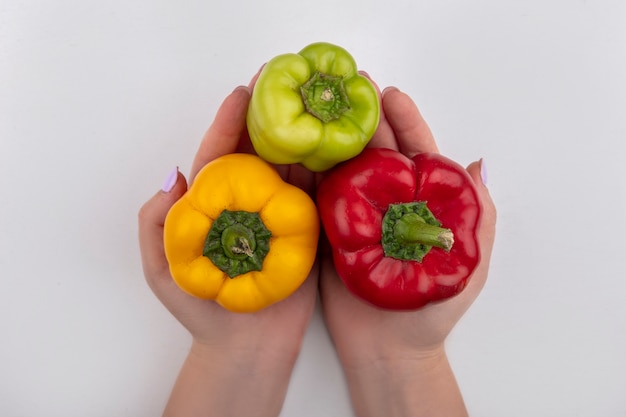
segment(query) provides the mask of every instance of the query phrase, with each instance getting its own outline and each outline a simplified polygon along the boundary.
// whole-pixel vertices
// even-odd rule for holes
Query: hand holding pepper
[[[403,408],[399,415],[457,416],[466,414],[463,402],[445,354],[444,342],[453,327],[477,296],[485,282],[495,233],[495,207],[481,178],[481,161],[471,164],[467,169],[478,193],[484,211],[478,233],[478,239],[482,256],[466,288],[459,294],[445,301],[428,305],[416,311],[406,312],[387,311],[375,308],[352,295],[337,275],[329,248],[322,258],[320,281],[321,298],[327,324],[347,376],[356,415],[363,416],[386,415],[393,405]],[[412,100],[405,94],[394,88],[383,91],[381,123],[369,146],[394,149],[409,157],[426,152],[439,152],[432,133]]]
[[[256,313],[236,314],[226,310],[214,302],[193,297],[180,289],[172,278],[163,245],[163,229],[167,212],[187,190],[186,178],[176,170],[169,176],[163,189],[144,205],[139,215],[139,234],[145,277],[157,297],[190,332],[193,338],[191,350],[172,392],[165,414],[183,416],[209,410],[215,414],[259,415],[276,416],[280,411],[292,369],[299,351],[306,326],[313,311],[318,278],[325,319],[346,374],[355,411],[359,417],[389,415],[393,409],[398,415],[454,416],[466,414],[461,396],[446,358],[444,342],[452,328],[477,296],[485,282],[495,233],[495,208],[481,177],[481,162],[475,162],[466,169],[476,188],[483,210],[478,238],[482,256],[465,291],[453,298],[409,312],[392,312],[375,308],[354,297],[338,277],[328,247],[320,253],[320,268],[316,262],[304,284],[288,298]],[[426,152],[437,152],[437,146],[428,127],[411,99],[397,89],[391,88],[383,92],[380,124],[369,146],[395,149],[408,156]],[[246,131],[246,115],[255,78],[248,88],[237,88],[223,103],[202,142],[193,164],[190,177],[191,184],[202,167],[220,157],[235,152],[254,152]],[[299,165],[285,165],[278,168],[282,178],[313,195],[316,176]]]
[[[318,278],[318,268],[316,263],[309,276],[299,289],[285,300],[256,313],[238,314],[230,312],[210,300],[203,300],[189,295],[180,289],[172,278],[164,250],[163,228],[166,216],[171,207],[180,199],[187,189],[185,177],[175,169],[161,191],[157,192],[142,208],[139,215],[139,238],[145,277],[152,290],[168,310],[188,329],[193,339],[191,350],[175,384],[165,414],[178,416],[197,415],[198,410],[210,410],[213,415],[278,415],[283,403],[291,372],[300,348],[305,330],[314,309]],[[227,97],[218,111],[214,122],[205,134],[191,169],[190,182],[192,182],[202,167],[219,157],[236,151],[243,152],[251,149],[245,127],[245,119],[253,81],[249,87],[240,87]],[[310,192],[314,184],[313,174],[298,166],[286,166],[279,169],[283,178]]]

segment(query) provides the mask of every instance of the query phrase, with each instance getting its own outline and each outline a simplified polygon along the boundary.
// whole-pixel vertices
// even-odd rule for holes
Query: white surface
[[[189,344],[188,335],[157,301],[144,283],[136,241],[136,212],[175,164],[187,173],[197,144],[223,97],[237,85],[246,83],[263,62],[280,53],[297,51],[310,42],[324,40],[344,46],[381,86],[397,85],[415,99],[436,134],[442,152],[464,164],[484,156],[489,172],[489,186],[499,209],[498,233],[490,278],[482,294],[451,335],[447,348],[470,412],[475,416],[626,416],[626,302],[626,244],[626,163],[626,3],[621,0],[439,1],[322,1],[303,3],[242,1],[35,1],[3,0],[0,4],[0,409],[1,416],[158,416]],[[315,314],[296,368],[282,417],[352,416],[340,369],[319,313]]]

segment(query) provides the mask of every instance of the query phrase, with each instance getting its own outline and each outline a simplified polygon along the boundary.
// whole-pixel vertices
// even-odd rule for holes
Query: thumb
[[[167,177],[161,189],[141,207],[138,217],[138,223],[139,243],[144,273],[149,283],[163,274],[168,271],[168,264],[165,256],[163,240],[163,228],[166,216],[170,208],[180,199],[187,189],[187,184],[184,176],[176,168]]]

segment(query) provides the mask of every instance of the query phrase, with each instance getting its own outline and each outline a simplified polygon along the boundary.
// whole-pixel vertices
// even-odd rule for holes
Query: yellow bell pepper
[[[315,204],[304,191],[283,181],[274,168],[257,156],[248,154],[229,154],[212,161],[202,169],[187,192],[172,206],[166,218],[164,229],[164,246],[172,277],[180,288],[198,298],[214,300],[226,309],[236,312],[256,312],[288,297],[306,280],[315,260],[320,226]]]

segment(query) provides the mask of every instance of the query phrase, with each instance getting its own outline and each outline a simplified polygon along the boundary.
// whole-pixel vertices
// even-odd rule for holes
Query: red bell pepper
[[[356,157],[337,166],[326,175],[318,187],[317,203],[323,225],[330,244],[337,273],[351,292],[362,299],[378,307],[395,310],[414,310],[432,302],[452,297],[464,289],[480,258],[477,231],[482,209],[473,181],[465,169],[450,159],[435,153],[422,153],[410,158],[390,149],[368,148]]]

